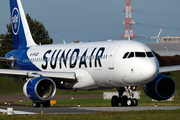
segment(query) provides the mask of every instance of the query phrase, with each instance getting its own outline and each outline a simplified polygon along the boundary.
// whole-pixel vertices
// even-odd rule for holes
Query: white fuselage
[[[133,86],[143,85],[153,80],[157,76],[159,68],[159,65],[156,57],[148,57],[146,52],[153,52],[147,46],[141,43],[133,41],[110,41],[106,42],[99,42],[64,44],[51,45],[47,45],[32,47],[27,51],[27,55],[29,58],[29,60],[23,60],[23,62],[28,64],[28,61],[30,61],[38,68],[42,71],[61,72],[75,72],[80,69],[86,71],[90,74],[94,82],[94,85],[101,86],[110,86],[108,87],[122,86],[135,85]],[[129,57],[123,58],[126,52],[134,53],[134,57]],[[139,53],[145,53],[146,56],[136,56],[136,52]]]

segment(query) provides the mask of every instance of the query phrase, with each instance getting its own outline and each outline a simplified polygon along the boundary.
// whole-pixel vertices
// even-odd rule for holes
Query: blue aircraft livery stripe
[[[7,53],[5,57],[8,58],[12,57],[13,56],[15,60],[14,63],[15,64],[12,64],[8,62],[8,63],[13,69],[24,70],[29,70],[34,71],[32,70],[38,71],[42,71],[36,67],[30,60],[27,55],[28,48],[26,49],[19,49],[11,51],[8,53]],[[24,62],[24,60],[28,60],[28,62]]]

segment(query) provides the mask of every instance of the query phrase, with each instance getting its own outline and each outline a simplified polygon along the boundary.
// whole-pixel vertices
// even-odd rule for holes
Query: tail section
[[[11,21],[12,25],[13,42],[14,49],[18,49],[31,47],[32,46],[36,46],[36,44],[33,39],[28,25],[24,11],[20,0],[9,0],[10,4]]]

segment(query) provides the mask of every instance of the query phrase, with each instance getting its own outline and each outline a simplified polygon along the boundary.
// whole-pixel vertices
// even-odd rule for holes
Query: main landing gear
[[[41,107],[40,106],[42,103],[43,107],[50,107],[50,99],[49,101],[43,102],[37,102],[33,101],[32,106],[35,108]]]
[[[138,104],[138,103],[137,99],[133,98],[134,96],[133,90],[134,92],[136,89],[136,87],[132,87],[130,86],[128,87],[118,87],[117,90],[119,94],[119,98],[118,96],[113,96],[111,100],[111,105],[114,106],[119,106],[119,103],[121,103],[121,106],[137,106]],[[124,91],[128,91],[129,97],[128,97],[125,95],[123,95]]]

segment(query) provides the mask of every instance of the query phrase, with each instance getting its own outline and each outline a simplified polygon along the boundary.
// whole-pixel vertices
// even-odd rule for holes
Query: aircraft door
[[[114,57],[116,53],[120,46],[115,46],[111,51],[109,58],[108,64],[108,68],[111,70],[114,69]]]

